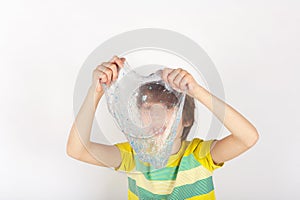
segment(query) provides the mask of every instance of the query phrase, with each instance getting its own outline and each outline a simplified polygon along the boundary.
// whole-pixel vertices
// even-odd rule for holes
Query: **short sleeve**
[[[114,168],[115,171],[121,171],[128,172],[132,170],[135,166],[133,153],[133,149],[132,148],[128,142],[125,142],[121,143],[113,144],[120,150],[121,158],[121,162],[120,166]]]
[[[224,164],[224,162],[218,164],[214,163],[213,159],[212,158],[210,149],[212,144],[215,140],[208,140],[204,141],[204,140],[198,138],[194,138],[192,142],[194,146],[194,155],[199,162],[205,167],[212,172],[213,171],[223,166]]]

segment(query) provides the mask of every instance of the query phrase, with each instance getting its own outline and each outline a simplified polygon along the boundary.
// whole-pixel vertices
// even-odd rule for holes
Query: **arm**
[[[78,113],[70,131],[69,138],[67,144],[67,153],[69,156],[84,162],[101,166],[112,167],[116,167],[120,166],[121,162],[121,153],[119,149],[114,145],[107,145],[95,143],[90,141],[90,134],[93,122],[96,109],[99,102],[104,93],[104,90],[99,82],[109,84],[113,81],[117,79],[118,67],[122,67],[125,60],[125,58],[119,58],[115,56],[108,62],[104,62],[100,65],[93,71],[93,82],[88,91],[88,93]]]
[[[255,127],[246,119],[239,113],[230,106],[215,96],[210,93],[204,88],[199,85],[195,80],[192,75],[185,70],[179,68],[177,69],[165,68],[162,74],[162,78],[174,88],[174,89],[180,91],[178,92],[186,91],[188,95],[195,98],[209,109],[219,119],[232,134],[220,140],[217,140],[213,142],[211,150],[211,154],[213,161],[217,164],[230,160],[236,157],[250,148],[256,143],[259,137],[258,133]],[[223,115],[223,108],[225,108],[225,115]]]
[[[204,88],[199,85],[196,85],[194,94],[195,98],[208,108],[220,121],[224,123],[225,126],[232,134],[220,140],[217,140],[213,142],[211,150],[211,156],[215,163],[221,163],[232,159],[236,157],[244,152],[253,146],[257,141],[259,137],[258,133],[255,127],[251,123],[232,107],[221,100],[209,92]],[[225,109],[225,115],[223,115],[222,109]]]
[[[113,167],[117,167],[121,162],[121,157],[118,148],[113,145],[107,145],[95,143],[90,141],[90,134],[95,112],[97,107],[98,103],[103,95],[102,91],[99,93],[95,94],[95,90],[93,87],[89,87],[88,93],[72,126],[69,136],[67,144],[67,154],[71,157],[81,161],[100,166]]]

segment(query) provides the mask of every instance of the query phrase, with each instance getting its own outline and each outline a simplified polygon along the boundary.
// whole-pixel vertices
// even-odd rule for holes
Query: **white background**
[[[0,2],[0,92],[0,132],[1,136],[0,143],[0,199],[69,199],[78,200],[87,199],[91,200],[102,199],[127,199],[127,181],[126,176],[108,169],[80,162],[71,158],[66,155],[66,144],[69,132],[74,119],[73,106],[73,91],[77,75],[83,62],[96,47],[109,38],[120,33],[140,28],[160,28],[172,30],[183,34],[195,41],[206,51],[215,64],[224,84],[227,103],[243,114],[249,121],[255,125],[260,134],[260,140],[254,147],[239,157],[227,162],[224,167],[215,171],[214,182],[217,199],[225,200],[282,199],[300,199],[299,189],[300,179],[299,173],[300,163],[298,154],[300,142],[299,130],[297,126],[300,122],[299,112],[300,88],[299,74],[300,30],[300,2],[295,0],[277,1],[220,1],[84,1],[39,1],[28,0]]]

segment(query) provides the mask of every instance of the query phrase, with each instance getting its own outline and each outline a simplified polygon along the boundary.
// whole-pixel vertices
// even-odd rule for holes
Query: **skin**
[[[173,144],[171,154],[172,155],[176,154],[180,150],[181,144],[181,138],[184,126],[190,126],[187,124],[183,124],[182,117],[181,117],[179,122],[175,138],[173,142]],[[149,120],[149,107],[151,107],[152,106],[147,106],[146,108],[142,107],[142,113],[141,117],[145,124],[149,124],[150,123]],[[170,119],[170,121],[172,121],[174,120],[171,120],[173,111],[175,110],[171,109],[167,111],[166,112],[166,119]],[[161,125],[157,127],[159,127],[163,126]],[[169,126],[170,128],[170,123]]]
[[[185,70],[180,68],[177,69],[165,68],[162,74],[162,78],[174,89],[180,91],[186,90],[186,93],[201,103],[211,111],[224,125],[230,131],[230,135],[220,140],[215,140],[211,148],[211,155],[213,160],[216,164],[228,161],[238,156],[256,144],[259,137],[257,130],[249,121],[232,107],[221,100],[212,94],[196,82],[192,75]],[[109,61],[101,64],[94,69],[92,83],[81,107],[71,128],[67,144],[67,155],[75,159],[88,163],[100,166],[109,167],[118,167],[122,161],[119,149],[115,146],[96,143],[90,141],[90,134],[97,106],[104,93],[103,89],[100,83],[109,84],[117,79],[119,69],[123,67],[125,59],[115,56]],[[180,138],[183,128],[187,124],[183,124],[181,119],[172,150],[172,154],[176,154],[180,148],[181,144]],[[221,108],[225,109],[225,113]]]
[[[182,141],[181,139],[182,133],[184,126],[186,126],[188,125],[184,125],[182,122],[182,118],[181,117],[180,123],[179,123],[175,139],[174,140],[174,146],[173,144],[171,155],[177,154],[180,149],[181,145],[181,141]]]
[[[157,123],[157,128],[165,127],[169,127],[173,124],[167,123],[169,122],[173,122],[174,120],[175,115],[173,114],[174,110],[174,108],[170,109],[166,109],[166,107],[164,104],[160,104],[156,103],[155,105],[159,105],[160,106],[156,106],[156,112],[159,112],[155,114],[155,108],[154,111],[152,110],[151,109],[153,105],[152,103],[147,102],[147,104],[143,104],[140,110],[141,112],[141,116],[142,122],[146,125],[150,125],[151,121],[151,111],[154,112],[153,115],[157,117],[157,122],[156,122],[154,118],[152,126],[155,126],[156,124]],[[181,116],[178,126],[174,142],[171,153],[172,155],[177,153],[181,146],[181,137],[183,129],[184,126],[188,126],[188,124],[183,124],[182,118]],[[164,111],[165,115],[161,113]],[[163,120],[164,122],[161,121]]]
[[[221,100],[212,94],[196,82],[192,75],[185,70],[180,68],[176,69],[165,68],[163,71],[163,79],[172,86],[175,90],[181,91],[186,90],[187,94],[197,100],[210,110],[225,126],[232,134],[220,140],[215,140],[211,148],[211,153],[213,161],[217,164],[230,160],[238,156],[256,144],[257,140],[258,142],[259,135],[255,127],[243,116],[232,107]],[[221,108],[224,108],[225,114],[224,113]]]

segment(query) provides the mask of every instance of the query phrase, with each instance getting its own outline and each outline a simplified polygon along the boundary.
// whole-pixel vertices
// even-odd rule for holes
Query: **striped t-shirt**
[[[133,170],[136,166],[134,159],[136,154],[128,142],[119,143],[115,144],[119,149],[121,153],[122,161],[119,167],[113,168],[117,171],[122,171],[126,172],[128,179],[128,199],[132,200],[139,199],[164,199],[177,200],[190,199],[213,200],[215,199],[214,186],[212,176],[214,170],[224,165],[224,163],[216,164],[213,161],[210,152],[210,147],[213,141],[214,140],[209,140],[205,141],[199,138],[195,138],[191,141],[183,140],[179,151],[175,154],[170,156],[167,165],[163,168],[152,171],[133,172]]]

